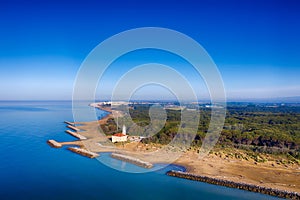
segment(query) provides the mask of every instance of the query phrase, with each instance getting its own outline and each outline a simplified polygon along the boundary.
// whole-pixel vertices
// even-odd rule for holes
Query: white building
[[[111,138],[113,143],[118,142],[126,142],[128,138],[128,135],[126,135],[126,126],[124,125],[123,124],[122,133],[117,133],[111,136],[113,137]]]

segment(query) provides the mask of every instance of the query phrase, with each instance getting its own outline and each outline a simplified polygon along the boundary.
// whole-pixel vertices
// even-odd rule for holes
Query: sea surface
[[[70,141],[75,139],[64,132],[67,129],[64,120],[73,121],[72,110],[72,103],[69,101],[0,101],[0,199],[75,199],[88,199],[111,200],[118,199],[127,200],[141,200],[193,199],[278,199],[273,197],[256,193],[177,178],[165,175],[165,172],[171,169],[178,169],[185,170],[179,166],[171,165],[159,171],[144,173],[127,173],[115,170],[103,164],[96,159],[90,159],[73,153],[64,148],[58,149],[50,148],[46,142],[49,139],[54,139],[58,141]],[[104,117],[106,113],[98,110],[96,113],[99,118]],[[82,102],[82,109],[86,109],[88,102]],[[111,159],[108,154],[100,154],[105,159]],[[87,115],[86,119],[83,115],[83,120],[90,120]],[[127,163],[126,167],[135,167]],[[92,107],[90,112],[95,112]]]

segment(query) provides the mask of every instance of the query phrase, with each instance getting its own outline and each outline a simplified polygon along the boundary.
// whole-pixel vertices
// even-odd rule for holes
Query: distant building
[[[117,133],[111,136],[113,137],[111,138],[113,143],[118,142],[126,142],[128,138],[128,135],[126,135],[126,126],[124,125],[123,124],[122,133]]]

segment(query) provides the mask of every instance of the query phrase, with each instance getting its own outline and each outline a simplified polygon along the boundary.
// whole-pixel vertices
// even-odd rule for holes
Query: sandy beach
[[[185,167],[189,173],[237,182],[242,183],[254,184],[255,185],[300,193],[300,166],[298,163],[288,164],[282,164],[271,159],[265,162],[256,162],[250,159],[235,158],[232,153],[221,149],[215,149],[210,154],[200,160],[196,148],[183,153],[174,163]],[[155,163],[161,163],[168,162],[168,157],[172,157],[172,153],[177,154],[169,150],[163,150],[163,146],[153,144],[151,145],[143,144],[139,142],[132,142],[124,144],[119,144],[115,145],[111,143],[107,136],[103,133],[99,132],[99,126],[106,123],[108,119],[113,117],[112,111],[107,107],[104,108],[97,105],[97,108],[110,112],[107,116],[100,120],[92,122],[78,122],[76,127],[85,131],[78,132],[88,139],[72,142],[63,142],[62,145],[76,145],[95,153],[108,152],[116,152],[135,157],[148,162]],[[234,152],[243,153],[233,149]]]
[[[204,158],[199,160],[198,155],[195,151],[189,151],[176,161],[176,164],[182,165],[187,167],[188,172],[199,175],[203,175],[216,178],[229,180],[236,182],[248,183],[261,186],[283,190],[298,192],[300,192],[300,168],[299,164],[289,165],[284,166],[282,165],[274,164],[274,162],[257,163],[253,161],[248,161],[241,159],[229,158],[225,156],[221,157],[214,154],[211,154]]]
[[[249,183],[261,186],[296,192],[300,192],[300,164],[279,164],[274,161],[268,161],[263,163],[259,163],[252,160],[238,159],[231,156],[223,152],[216,151],[201,159],[199,159],[198,154],[195,150],[189,150],[176,160],[174,163],[186,167],[187,171],[194,174],[201,175],[234,181],[245,183]],[[108,139],[104,135],[100,136],[97,128],[99,124],[97,123],[105,123],[110,116],[96,122],[86,123],[81,127],[88,131],[80,133],[91,139],[81,141],[84,147],[91,151],[100,153],[103,152],[121,152],[128,155],[133,156],[152,163],[160,163],[165,162],[169,159],[165,156],[171,153],[171,152],[158,153],[157,156],[152,156],[153,152],[159,152],[159,146],[155,145],[147,145],[137,142],[133,142],[122,145],[119,144],[115,146],[111,144],[105,145],[105,147],[95,144],[99,142],[102,143],[107,143]]]
[[[257,185],[259,186],[300,193],[300,165],[296,163],[292,164],[284,164],[276,162],[276,158],[269,157],[269,161],[263,162],[256,162],[251,159],[247,160],[240,158],[235,158],[232,152],[242,154],[245,152],[234,149],[232,149],[229,153],[228,150],[217,149],[213,149],[210,154],[200,160],[197,150],[190,150],[182,154],[174,163],[185,167],[189,173],[221,179],[237,182]],[[156,145],[146,145],[138,143],[134,144],[131,143],[122,148],[134,152],[137,147],[139,147],[136,156],[153,163],[159,163],[169,160],[165,155],[170,155],[170,152],[155,156],[148,157],[147,154],[149,154],[151,150],[147,153],[146,148],[151,149],[157,152],[160,147]]]

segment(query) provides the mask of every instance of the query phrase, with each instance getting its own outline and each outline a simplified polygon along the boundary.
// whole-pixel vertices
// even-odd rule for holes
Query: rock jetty
[[[229,181],[221,179],[198,175],[193,174],[185,172],[171,170],[166,173],[167,175],[191,180],[204,182],[212,184],[224,186],[234,188],[246,190],[254,192],[258,192],[264,194],[275,196],[283,198],[294,199],[300,199],[300,194],[296,192],[292,192],[288,191],[264,187],[252,184],[251,184]]]
[[[71,152],[77,153],[84,156],[91,158],[94,158],[99,156],[99,154],[89,151],[88,150],[76,147],[69,147],[68,150],[73,151]]]
[[[145,161],[139,160],[141,159],[136,158],[121,154],[116,153],[112,153],[111,156],[112,157],[116,159],[122,160],[123,161],[128,162],[141,167],[147,168],[151,168],[154,166],[150,163]]]
[[[54,140],[48,140],[47,143],[52,147],[56,148],[60,148],[63,146],[61,144]]]
[[[83,140],[87,139],[87,138],[75,132],[69,131],[71,130],[66,130],[65,132],[81,140]]]
[[[80,130],[81,129],[74,127],[76,126],[68,125],[67,126],[67,127],[74,130],[75,131],[79,132]]]

